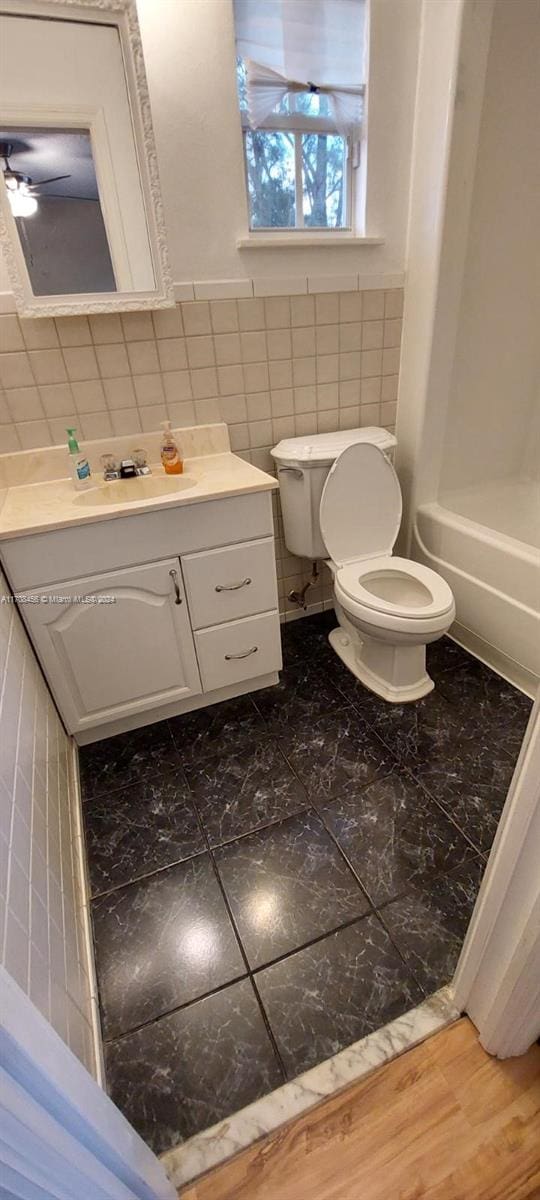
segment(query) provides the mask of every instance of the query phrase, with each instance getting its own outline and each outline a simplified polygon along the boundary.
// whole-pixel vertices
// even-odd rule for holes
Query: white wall
[[[497,0],[494,11],[472,203],[455,359],[445,433],[441,490],[454,489],[507,475],[518,475],[531,464],[528,453],[538,396],[540,365],[540,258],[538,252],[540,238],[540,0]]]
[[[370,277],[398,275],[404,271],[411,153],[420,20],[422,0],[370,0],[370,64],[368,98],[367,190],[365,234],[384,237],[384,245],[238,250],[235,241],[248,233],[248,224],[241,131],[236,92],[235,55],[232,0],[137,0],[154,126],[173,279],[177,282],[278,279],[280,294],[306,290],[305,277],[333,276],[332,290],[340,290],[339,277],[361,276],[360,287],[368,287]],[[11,291],[4,263],[0,258],[0,292]],[[378,281],[376,286],[396,286],[400,279]],[[252,295],[250,288],[233,294]]]
[[[232,0],[137,0],[155,131],[173,277],[175,281],[239,279],[270,276],[286,279],[299,276],[360,273],[365,275],[404,271],[405,245],[421,0],[371,0],[371,62],[369,88],[367,234],[384,236],[383,247],[237,250],[236,239],[247,234],[247,215],[240,124],[236,96],[235,55]]]
[[[6,599],[9,591],[0,573],[0,804],[2,815],[0,834],[0,962],[91,1073],[95,1073],[88,966],[76,856],[77,839],[73,818],[73,798],[70,791],[67,760],[69,740],[64,731],[38,667],[17,611]]]

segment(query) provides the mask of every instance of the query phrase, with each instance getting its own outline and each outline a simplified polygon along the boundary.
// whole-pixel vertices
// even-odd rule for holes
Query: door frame
[[[538,867],[540,848],[540,688],[531,714],[479,893],[452,983],[456,1006],[467,1013],[478,1029],[481,1043],[489,1054],[502,1058],[524,1054],[540,1034],[540,871]]]
[[[158,1159],[5,969],[0,966],[0,990],[2,998],[2,1019],[0,1029],[0,1066],[2,1136],[0,1147],[2,1178],[13,1196],[33,1200],[73,1200],[74,1195],[91,1196],[98,1200],[177,1200],[177,1193]]]

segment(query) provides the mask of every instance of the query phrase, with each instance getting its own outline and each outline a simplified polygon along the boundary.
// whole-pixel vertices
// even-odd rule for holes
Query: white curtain
[[[234,0],[237,53],[247,62],[248,112],[252,128],[258,127],[287,93],[311,90],[328,95],[338,131],[344,136],[358,137],[362,118],[365,71],[364,36],[365,0]]]

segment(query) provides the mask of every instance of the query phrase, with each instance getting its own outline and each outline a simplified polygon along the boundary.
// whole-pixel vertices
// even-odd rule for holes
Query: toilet
[[[446,632],[455,618],[454,598],[448,584],[435,571],[411,560],[392,555],[403,511],[400,486],[391,458],[397,440],[383,429],[371,427],[342,433],[284,440],[271,452],[277,463],[286,545],[293,554],[312,559],[324,558],[333,576],[335,609],[339,625],[328,636],[333,649],[362,683],[385,700],[395,703],[414,701],[429,693],[435,687],[425,668],[425,647]]]

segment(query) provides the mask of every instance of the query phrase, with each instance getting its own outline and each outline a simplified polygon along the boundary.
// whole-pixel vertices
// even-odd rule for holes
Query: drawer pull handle
[[[178,575],[176,569],[172,569],[169,571],[169,575],[172,579],[175,592],[175,605],[182,605],[182,599],[180,594],[180,590],[178,582]]]
[[[257,652],[258,648],[257,646],[253,646],[247,651],[236,654],[225,654],[224,658],[227,661],[234,659],[242,659],[247,657]]]
[[[240,582],[229,585],[216,585],[214,590],[218,593],[225,591],[233,591],[238,590],[246,586],[250,585],[252,581],[250,577],[247,577]]]

